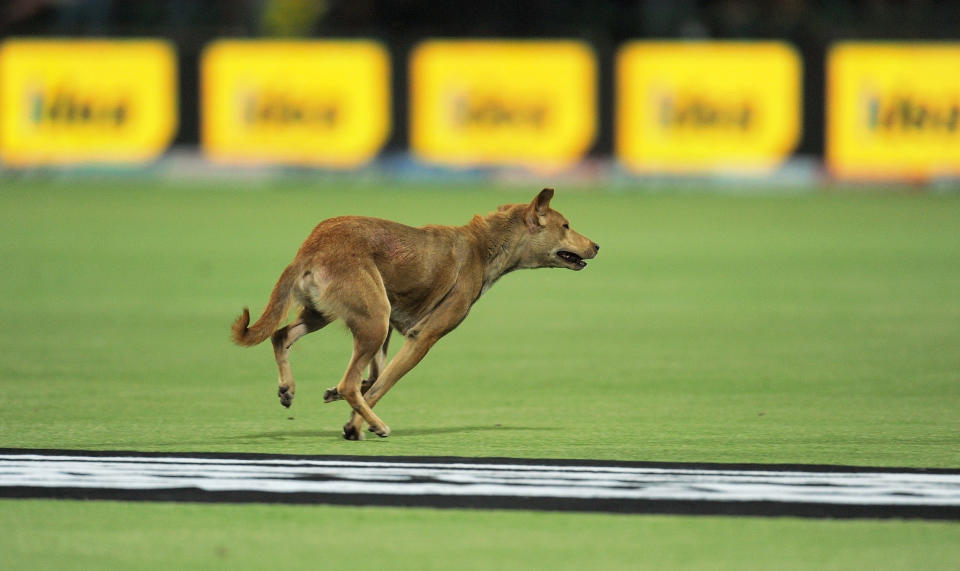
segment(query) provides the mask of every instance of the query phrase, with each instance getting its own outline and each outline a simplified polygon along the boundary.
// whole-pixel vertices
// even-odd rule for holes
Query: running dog
[[[484,216],[475,215],[468,224],[458,227],[434,225],[415,228],[387,220],[350,216],[327,219],[316,226],[278,280],[261,317],[251,326],[247,307],[232,325],[232,340],[240,346],[253,346],[271,337],[279,373],[279,399],[288,408],[294,399],[295,386],[288,358],[291,346],[300,338],[341,318],[355,337],[352,357],[339,384],[325,392],[324,402],[345,399],[354,411],[343,429],[344,439],[361,440],[364,421],[379,437],[388,437],[391,429],[371,410],[386,393],[427,354],[430,347],[464,320],[473,304],[502,276],[517,269],[553,267],[581,270],[598,254],[599,245],[571,229],[566,218],[549,206],[555,190],[546,187],[528,204],[510,204]],[[405,343],[388,365],[386,359],[389,337],[394,329],[405,337]],[[303,307],[297,318],[286,326],[280,327],[293,303]],[[362,373],[369,367],[368,379],[362,381]]]

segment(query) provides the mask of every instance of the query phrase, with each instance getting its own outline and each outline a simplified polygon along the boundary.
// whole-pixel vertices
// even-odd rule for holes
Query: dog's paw
[[[357,441],[364,440],[364,436],[361,430],[355,425],[351,422],[349,422],[343,426],[343,435],[344,439],[349,440]]]
[[[323,399],[324,403],[328,403],[343,399],[339,392],[338,392],[336,388],[330,388],[325,391]]]
[[[282,405],[287,408],[291,406],[294,396],[295,392],[292,387],[285,387],[281,386],[278,390],[278,396]]]
[[[384,424],[378,429],[371,425],[368,429],[369,431],[374,433],[378,436],[382,438],[387,438],[391,433],[391,429],[386,425]]]

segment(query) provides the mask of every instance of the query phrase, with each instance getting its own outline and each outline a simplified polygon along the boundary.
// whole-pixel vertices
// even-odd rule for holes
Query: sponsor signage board
[[[389,55],[380,43],[372,41],[257,41],[224,40],[214,42],[205,49],[201,65],[202,89],[202,146],[207,156],[216,162],[235,163],[264,162],[345,168],[359,166],[373,159],[385,143],[391,128]]]
[[[725,171],[767,172],[781,164],[793,151],[798,142],[801,128],[801,59],[789,45],[779,42],[655,42],[637,41],[625,45],[618,53],[616,64],[615,149],[618,159],[630,170],[637,173],[668,173],[683,174]]]
[[[176,56],[170,43],[154,40],[43,40],[11,39],[0,44],[0,159],[8,165],[19,166],[89,163],[142,163],[156,158],[166,150],[175,134],[178,122]]]

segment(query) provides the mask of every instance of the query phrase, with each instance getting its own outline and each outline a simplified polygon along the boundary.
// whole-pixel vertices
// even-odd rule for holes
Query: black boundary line
[[[749,471],[820,472],[827,473],[895,473],[960,475],[960,468],[877,467],[865,466],[818,464],[763,464],[741,463],[700,463],[568,459],[489,457],[428,456],[371,456],[349,455],[308,455],[252,453],[172,452],[156,452],[49,449],[0,448],[0,454],[11,455],[75,456],[96,458],[121,456],[151,458],[188,458],[238,460],[299,460],[353,462],[358,463],[393,462],[411,464],[454,463],[470,465],[495,464],[526,466],[537,466],[619,468],[693,469]]]
[[[247,503],[381,507],[499,510],[526,510],[560,512],[594,512],[620,514],[653,514],[676,515],[786,517],[846,519],[899,519],[960,520],[960,506],[912,506],[827,504],[765,501],[733,502],[556,498],[528,497],[358,494],[293,493],[276,493],[253,491],[225,491],[213,492],[192,488],[142,490],[23,487],[0,488],[0,498],[19,499],[110,500],[116,501],[222,503],[240,504]]]
[[[19,498],[216,503],[322,504],[350,506],[421,507],[452,509],[489,509],[684,515],[837,518],[960,520],[960,506],[870,505],[761,501],[731,502],[688,500],[659,500],[473,496],[305,493],[289,493],[254,491],[209,491],[193,488],[139,490],[63,487],[56,488],[11,486],[0,488],[0,498]],[[357,462],[399,462],[411,464],[435,463],[539,465],[554,466],[625,467],[680,469],[714,469],[719,470],[848,473],[897,473],[960,474],[959,469],[938,469],[840,466],[832,465],[683,463],[460,457],[340,456],[208,453],[180,453],[116,451],[96,451],[0,448],[0,455],[62,455],[94,458],[120,456],[220,459],[265,460],[311,460]]]

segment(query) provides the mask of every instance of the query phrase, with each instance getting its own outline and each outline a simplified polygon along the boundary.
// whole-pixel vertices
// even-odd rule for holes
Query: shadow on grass
[[[224,437],[219,440],[233,442],[241,442],[261,440],[284,440],[306,438],[323,438],[342,437],[342,432],[338,430],[292,430],[290,431],[275,431],[233,436],[234,437]]]
[[[506,426],[504,425],[479,425],[475,426],[448,427],[428,428],[418,428],[408,429],[400,428],[393,432],[394,435],[405,436],[427,436],[437,434],[472,433],[490,431],[546,431],[552,429],[544,427]]]
[[[441,434],[474,433],[488,431],[545,431],[551,429],[546,427],[534,427],[491,425],[477,425],[469,426],[401,429],[393,431],[391,437],[418,436],[425,436]],[[342,432],[338,430],[286,430],[257,433],[223,438],[224,441],[239,442],[262,440],[285,440],[305,438],[342,438]]]

